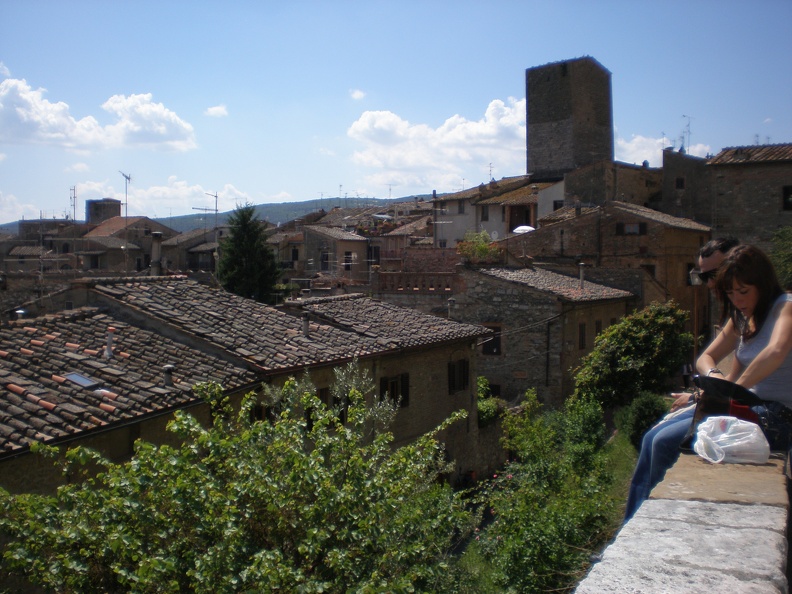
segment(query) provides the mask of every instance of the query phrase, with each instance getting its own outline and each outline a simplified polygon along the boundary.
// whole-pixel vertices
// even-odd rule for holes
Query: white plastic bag
[[[700,423],[693,449],[698,455],[712,463],[738,463],[765,464],[769,460],[770,450],[767,440],[759,426],[751,422],[731,416],[714,416],[706,419]]]

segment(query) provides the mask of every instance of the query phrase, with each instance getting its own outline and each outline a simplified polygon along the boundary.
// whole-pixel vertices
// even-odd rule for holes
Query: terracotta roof
[[[544,182],[527,185],[498,195],[490,198],[486,198],[481,200],[476,203],[478,205],[503,205],[512,206],[537,204],[538,200],[538,192],[555,184],[553,183]]]
[[[332,324],[375,340],[384,347],[401,349],[472,338],[488,334],[489,330],[481,326],[465,324],[365,297],[362,293],[340,296],[311,298],[289,302],[287,306],[298,308]]]
[[[344,362],[354,358],[380,353],[396,346],[391,335],[375,336],[311,321],[308,336],[304,335],[301,319],[269,306],[185,279],[158,279],[154,282],[142,277],[132,282],[110,284],[102,283],[95,286],[94,290],[115,302],[133,310],[165,327],[169,327],[196,340],[205,341],[224,351],[249,361],[263,372],[286,372],[312,365]]]
[[[456,200],[488,198],[494,195],[497,196],[514,190],[529,183],[530,181],[530,176],[524,174],[523,176],[507,177],[497,180],[491,180],[488,184],[484,184],[454,193],[440,195],[432,202],[444,202],[452,200]]]
[[[576,207],[572,206],[565,206],[550,213],[539,219],[538,222],[540,226],[545,226],[557,223],[580,216],[576,212]],[[597,211],[599,207],[583,206],[581,209],[581,215]]]
[[[365,237],[344,230],[336,227],[308,226],[304,228],[310,231],[336,240],[355,241],[368,241]]]
[[[413,221],[405,224],[386,234],[386,236],[397,236],[410,235],[425,231],[426,227],[431,223],[432,217],[430,216],[423,216]]]
[[[25,257],[31,256],[36,257],[43,256],[47,251],[41,246],[14,246],[9,253],[9,256],[13,256],[18,257],[22,256]]]
[[[108,249],[120,249],[123,247],[131,251],[140,250],[141,248],[137,245],[122,238],[118,237],[107,237],[97,236],[90,238],[90,246],[101,246]],[[80,253],[84,252],[81,250],[76,250]]]
[[[95,237],[106,237],[114,235],[127,227],[131,227],[144,220],[147,220],[147,217],[143,216],[123,217],[125,216],[117,216],[106,220],[101,223],[96,227],[84,235],[84,237],[92,238]]]
[[[697,231],[710,231],[710,227],[690,219],[668,215],[652,209],[642,206],[625,202],[608,202],[605,207],[606,209],[610,207],[623,212],[627,212],[637,216],[658,222],[671,227]]]
[[[710,227],[689,219],[670,215],[642,206],[626,202],[609,201],[602,207],[581,207],[580,215],[576,214],[576,206],[567,206],[552,212],[539,220],[541,227],[559,223],[566,220],[573,219],[578,216],[587,216],[601,209],[618,211],[656,222],[674,228],[705,232],[710,231]]]
[[[792,143],[787,143],[783,144],[774,144],[724,148],[716,155],[708,160],[708,165],[720,165],[747,164],[777,162],[785,162],[792,161]]]
[[[126,323],[95,308],[84,309],[14,322],[0,329],[0,456],[26,448],[31,442],[66,439],[84,431],[93,430],[141,416],[167,411],[195,401],[192,388],[195,383],[208,380],[220,382],[227,389],[253,385],[257,378],[242,362],[235,364]],[[174,365],[172,386],[163,383],[163,367],[166,363]],[[113,328],[112,357],[108,359],[104,356],[109,326]],[[88,386],[75,383],[70,377],[86,379]]]
[[[481,269],[480,273],[506,281],[523,285],[537,290],[555,295],[567,301],[581,302],[617,299],[626,299],[634,296],[630,292],[601,285],[584,280],[582,288],[579,278],[572,277],[537,268],[505,269]]]

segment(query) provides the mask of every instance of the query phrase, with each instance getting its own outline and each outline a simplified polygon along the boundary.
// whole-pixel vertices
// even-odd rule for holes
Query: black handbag
[[[681,449],[691,449],[699,424],[709,416],[733,416],[759,424],[759,418],[750,407],[763,404],[763,400],[746,388],[730,381],[714,377],[697,375],[693,378],[695,384],[698,389],[696,393],[696,406],[690,427],[681,445]]]

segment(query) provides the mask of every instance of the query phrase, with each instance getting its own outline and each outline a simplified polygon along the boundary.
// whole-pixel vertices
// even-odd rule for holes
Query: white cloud
[[[211,117],[224,117],[228,116],[228,111],[226,106],[222,104],[208,108],[204,111],[204,115]]]
[[[490,162],[504,175],[517,175],[525,169],[525,100],[509,98],[507,102],[492,100],[481,119],[472,121],[458,115],[451,116],[438,129],[422,124],[412,124],[391,111],[365,111],[348,129],[348,136],[363,146],[353,154],[353,161],[358,165],[374,171],[367,177],[367,183],[380,187],[387,185],[435,188],[443,192],[458,188],[462,177],[469,171],[481,175],[477,181],[468,179],[469,185],[486,180]]]
[[[0,190],[0,221],[15,221],[24,218],[38,218],[40,215],[40,211],[35,205],[20,203],[16,195],[4,193]]]
[[[1,61],[0,62],[0,76],[5,77],[9,77],[10,75],[10,71],[6,65]]]
[[[64,172],[68,173],[75,172],[86,172],[90,170],[90,168],[88,164],[81,162],[75,163],[65,168]]]
[[[198,214],[197,208],[215,210],[214,191],[206,188],[199,184],[192,184],[175,176],[170,176],[165,183],[144,188],[136,186],[134,176],[128,188],[128,215],[133,216],[143,215],[155,218],[166,218],[173,213],[184,214]],[[108,181],[89,181],[76,184],[77,195],[83,200],[111,197],[124,202],[125,198],[125,190],[123,182],[117,186]],[[222,189],[217,190],[217,207],[220,213],[234,209],[237,205],[250,201],[249,195],[230,184],[225,184]],[[206,216],[213,217],[213,212],[203,211]]]
[[[354,100],[361,100],[365,98],[366,94],[365,92],[359,89],[352,89],[349,91],[350,97]]]
[[[7,157],[7,154],[3,153],[0,153],[0,162],[4,161]]]
[[[102,106],[105,111],[116,116],[116,122],[103,127],[92,115],[78,120],[71,115],[67,104],[63,102],[53,103],[44,98],[44,89],[32,89],[25,80],[7,79],[0,83],[0,141],[12,144],[43,144],[75,149],[97,149],[140,146],[158,149],[184,151],[197,147],[192,126],[162,104],[152,102],[152,94],[116,95],[107,100]]]
[[[627,163],[640,164],[647,160],[651,167],[662,167],[662,158],[663,142],[667,143],[668,139],[646,137],[639,135],[634,135],[629,141],[617,135],[615,139],[615,160]],[[695,144],[685,149],[687,154],[700,157],[704,157],[711,153],[711,146],[703,144]]]
[[[773,121],[773,119],[769,117],[767,119],[766,117],[763,121],[764,124],[771,124]]]

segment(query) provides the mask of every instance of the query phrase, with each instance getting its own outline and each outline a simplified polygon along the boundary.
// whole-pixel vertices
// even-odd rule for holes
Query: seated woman
[[[792,410],[792,295],[784,292],[779,283],[773,266],[765,254],[754,246],[744,245],[733,248],[726,257],[716,278],[716,288],[727,321],[722,330],[696,362],[697,372],[708,375],[725,375],[716,367],[728,354],[735,353],[732,369],[725,378],[754,391],[768,405],[755,408],[772,450],[789,450]],[[645,435],[629,494],[625,519],[630,519],[677,458],[679,446],[692,422],[693,407],[674,417],[663,421],[648,431]]]

